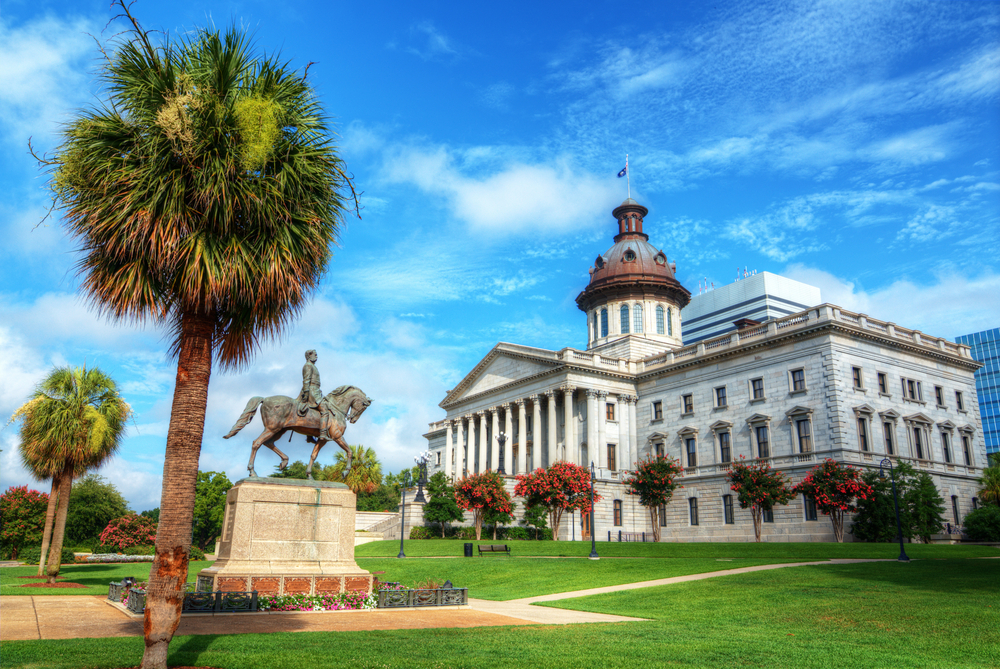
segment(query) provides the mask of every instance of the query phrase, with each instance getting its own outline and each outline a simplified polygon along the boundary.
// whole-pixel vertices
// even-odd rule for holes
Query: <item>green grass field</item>
[[[148,581],[151,563],[128,563],[126,564],[86,564],[64,565],[60,567],[60,582],[69,582],[87,586],[86,588],[35,588],[22,586],[33,583],[44,582],[44,577],[27,579],[18,577],[27,576],[34,577],[37,572],[37,566],[7,567],[0,569],[0,595],[107,595],[110,581],[120,581],[129,575],[139,581]],[[193,582],[198,572],[212,564],[208,561],[190,562],[188,581]]]
[[[171,645],[170,665],[237,669],[264,667],[286,669],[415,667],[424,668],[622,668],[649,667],[817,669],[925,668],[933,669],[1000,667],[1000,560],[937,559],[901,564],[894,562],[802,567],[747,574],[559,602],[562,607],[649,618],[647,622],[498,628],[175,637]],[[144,642],[139,638],[6,642],[0,646],[4,667],[61,668],[137,666]],[[576,561],[550,560],[551,570],[572,569]]]

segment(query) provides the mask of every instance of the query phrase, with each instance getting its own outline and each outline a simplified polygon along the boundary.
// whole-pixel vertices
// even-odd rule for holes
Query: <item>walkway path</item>
[[[777,564],[747,567],[505,601],[470,599],[470,607],[453,607],[317,613],[213,614],[184,615],[177,631],[177,635],[230,634],[311,631],[453,628],[542,624],[565,624],[639,621],[644,619],[536,606],[532,604],[692,581],[751,572],[800,566],[885,561],[881,560],[835,560]],[[3,623],[0,627],[0,641],[16,640],[125,637],[142,636],[142,620],[108,604],[104,597],[56,595],[52,596],[0,596]]]

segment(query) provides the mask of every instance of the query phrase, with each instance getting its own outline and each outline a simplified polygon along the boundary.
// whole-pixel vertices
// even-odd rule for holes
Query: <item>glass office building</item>
[[[955,342],[970,346],[972,357],[985,365],[975,373],[977,392],[987,453],[1000,453],[1000,327],[982,332],[957,337]]]

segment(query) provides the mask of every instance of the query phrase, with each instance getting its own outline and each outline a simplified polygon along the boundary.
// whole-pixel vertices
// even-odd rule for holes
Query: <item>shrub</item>
[[[201,549],[196,546],[192,545],[189,551],[189,560],[194,561],[200,561],[205,560],[205,553]]]
[[[0,516],[3,520],[0,524],[0,546],[5,557],[16,559],[20,557],[19,552],[30,545],[41,542],[49,496],[36,490],[29,490],[26,486],[11,487],[0,496]]]
[[[23,549],[19,558],[27,564],[38,564],[40,557],[41,550],[40,546],[31,546]],[[61,564],[73,564],[75,560],[73,549],[63,547],[61,554]]]
[[[975,541],[988,542],[1000,541],[1000,506],[988,504],[967,514],[964,519],[964,530],[971,540]]]
[[[414,540],[419,540],[435,538],[430,527],[416,526],[411,529],[409,539]]]
[[[156,537],[156,525],[150,518],[132,513],[111,520],[99,536],[101,544],[115,547],[122,551],[132,546],[154,545]]]

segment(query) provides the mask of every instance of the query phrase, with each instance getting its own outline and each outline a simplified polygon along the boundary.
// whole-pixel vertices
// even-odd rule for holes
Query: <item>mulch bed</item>
[[[59,583],[51,583],[43,582],[41,583],[32,583],[24,584],[18,587],[31,588],[85,588],[89,586],[76,583],[67,582]]]
[[[18,576],[14,578],[23,579],[32,579],[45,578],[45,576],[32,576],[28,575],[30,576]],[[62,576],[58,576],[55,578],[59,579],[63,579],[66,577]]]

